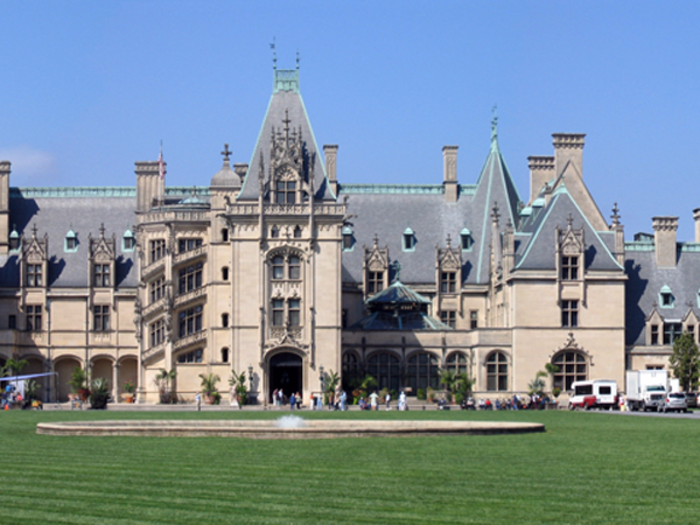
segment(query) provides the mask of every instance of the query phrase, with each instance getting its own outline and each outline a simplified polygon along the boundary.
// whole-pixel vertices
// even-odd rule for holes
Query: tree
[[[335,393],[337,388],[340,383],[340,377],[338,373],[333,371],[334,370],[329,370],[324,379],[325,393],[327,397],[328,402],[332,405],[335,401]]]
[[[27,360],[19,360],[12,358],[7,360],[5,365],[2,370],[4,376],[15,376],[19,375],[24,368],[29,364]]]
[[[239,407],[247,402],[246,372],[238,373],[232,369],[232,375],[229,379],[229,385],[232,387],[239,405]]]
[[[167,404],[173,402],[174,398],[174,393],[172,389],[172,384],[177,374],[175,369],[168,371],[164,369],[160,369],[159,373],[155,376],[155,382],[159,390],[160,398],[160,403]]]
[[[457,379],[457,375],[452,370],[446,369],[441,369],[439,375],[440,384],[442,384],[451,395],[455,390]]]
[[[545,369],[546,371],[549,375],[552,385],[552,392],[554,392],[554,375],[559,372],[560,368],[556,365],[552,363],[548,362],[545,365]],[[555,397],[557,397],[556,394]]]
[[[672,354],[669,360],[674,377],[678,379],[681,387],[686,392],[697,390],[700,377],[700,354],[697,344],[695,343],[693,334],[685,332],[674,342]]]
[[[546,386],[544,380],[541,378],[547,377],[547,373],[543,371],[539,371],[536,375],[535,379],[528,384],[528,390],[530,395],[536,394],[541,395],[545,389]]]

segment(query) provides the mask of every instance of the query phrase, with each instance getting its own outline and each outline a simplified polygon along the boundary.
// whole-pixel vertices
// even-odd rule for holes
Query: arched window
[[[273,226],[271,230],[271,237],[274,238],[278,238],[279,236],[279,229],[277,226]]]
[[[302,230],[300,226],[298,225],[294,227],[293,233],[293,237],[296,238],[301,238],[302,236]]]
[[[421,352],[411,356],[408,361],[406,382],[408,386],[412,388],[415,393],[418,389],[426,389],[429,387],[437,389],[439,385],[439,360],[435,355],[425,352]]]
[[[221,362],[224,363],[228,363],[229,361],[229,348],[225,347],[221,349]]]
[[[448,356],[445,364],[445,368],[455,374],[468,373],[468,362],[467,357],[464,353],[460,352],[454,352]]]
[[[372,355],[368,360],[368,373],[377,380],[378,389],[388,388],[398,391],[400,386],[400,372],[399,359],[395,356],[387,352],[380,352]]]
[[[356,388],[361,382],[363,378],[358,355],[354,352],[350,351],[343,354],[342,361],[342,371],[343,389],[350,390]]]
[[[486,361],[487,389],[489,391],[508,391],[508,369],[507,356],[502,352],[497,351],[490,354]]]
[[[587,362],[584,354],[578,351],[572,350],[566,350],[556,354],[552,360],[552,364],[558,367],[558,371],[553,375],[554,381],[554,387],[559,387],[560,389],[568,391],[572,389],[571,385],[576,381],[582,381],[587,379]]]
[[[284,278],[284,258],[281,256],[275,256],[272,260],[272,280],[280,280]]]
[[[300,258],[297,256],[290,256],[289,259],[289,279],[296,280],[300,279]]]
[[[229,231],[227,228],[223,228],[221,231],[221,236],[222,242],[228,242],[229,240]]]

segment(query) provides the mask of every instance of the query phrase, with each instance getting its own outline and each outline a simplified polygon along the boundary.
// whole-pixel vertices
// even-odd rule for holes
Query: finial
[[[617,205],[616,201],[612,210],[613,214],[612,213],[611,217],[613,220],[613,226],[616,226],[620,224],[619,220],[621,216],[619,214],[619,210],[617,206]]]
[[[104,237],[105,230],[104,223],[101,223],[101,225],[99,229],[101,238],[102,237],[103,239]]]
[[[288,116],[288,109],[285,109],[285,119],[284,117],[283,122],[285,125],[284,132],[285,130],[285,138],[287,138],[288,140],[289,134],[289,125],[291,121]]]
[[[225,143],[224,151],[223,151],[220,153],[224,156],[224,160],[225,162],[229,162],[229,158],[232,153],[229,149],[229,147],[228,143]]]
[[[447,249],[450,249],[451,247],[451,237],[449,233],[447,234],[446,245]]]
[[[300,66],[300,55],[298,50],[297,49],[296,56],[296,69],[299,70]]]
[[[37,230],[38,230],[36,223],[34,223],[32,228],[32,232],[33,238],[36,238],[37,234]]]
[[[571,229],[572,227],[573,221],[573,217],[571,213],[569,213],[567,220],[568,228]]]
[[[401,263],[400,265],[399,261],[394,261],[391,266],[391,267],[394,272],[394,278],[391,282],[396,282],[400,281],[400,272],[402,268]]]
[[[499,212],[499,208],[497,202],[498,201],[494,201],[494,205],[492,209],[492,218],[494,223],[498,224],[500,216]]]
[[[374,248],[377,248],[378,246],[378,236],[376,232],[375,233],[373,237],[373,242]]]
[[[273,41],[270,45],[271,50],[272,48],[273,56],[273,70],[276,70],[277,59],[276,52],[276,46],[275,37],[273,37]]]
[[[498,121],[497,112],[497,105],[495,104],[492,109],[491,132],[491,141],[496,143],[497,139],[497,125]]]

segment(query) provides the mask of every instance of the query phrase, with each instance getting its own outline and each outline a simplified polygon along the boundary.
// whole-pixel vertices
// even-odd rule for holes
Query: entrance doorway
[[[277,389],[282,389],[285,397],[288,398],[291,393],[302,393],[303,387],[302,358],[295,354],[288,352],[284,352],[274,355],[270,360],[270,378],[268,395],[268,399],[272,399],[272,392]]]

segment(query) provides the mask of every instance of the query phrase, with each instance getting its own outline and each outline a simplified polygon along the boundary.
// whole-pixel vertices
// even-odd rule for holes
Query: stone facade
[[[201,375],[218,374],[224,403],[229,401],[228,378],[244,374],[254,402],[269,403],[273,389],[300,393],[306,401],[336,371],[348,389],[367,374],[377,377],[380,386],[398,390],[439,389],[438,371],[448,369],[474,377],[477,396],[502,398],[527,391],[529,382],[550,362],[560,368],[547,384],[567,390],[578,379],[614,379],[622,386],[626,369],[666,366],[674,338],[684,330],[696,332],[700,310],[700,242],[678,243],[676,217],[654,217],[654,234],[639,234],[627,244],[617,208],[608,225],[582,178],[584,134],[553,134],[554,156],[529,156],[531,183],[528,203],[522,202],[499,149],[495,120],[486,162],[474,185],[458,183],[457,146],[443,147],[443,184],[402,185],[344,184],[338,178],[338,145],[317,146],[299,91],[298,70],[275,70],[274,90],[250,164],[230,164],[230,151],[225,144],[223,166],[207,186],[187,190],[164,185],[164,162],[135,162],[136,187],[127,188],[20,189],[10,187],[10,162],[0,162],[0,365],[10,357],[29,360],[25,373],[57,372],[53,379],[41,379],[44,400],[66,400],[72,369],[86,367],[91,378],[106,377],[117,400],[128,380],[136,384],[139,402],[159,402],[158,375],[170,371],[175,399],[189,402],[200,389]]]

